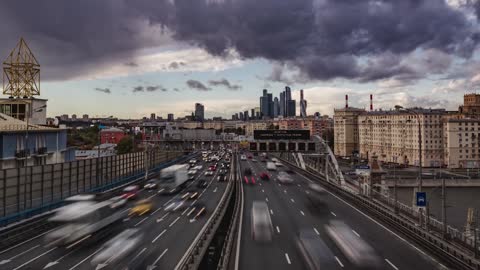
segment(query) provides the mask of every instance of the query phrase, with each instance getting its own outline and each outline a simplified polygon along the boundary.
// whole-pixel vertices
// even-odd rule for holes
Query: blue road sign
[[[355,169],[369,170],[370,168],[370,166],[368,165],[359,165],[355,167],[357,168]]]
[[[416,206],[421,207],[425,207],[427,202],[426,193],[427,192],[416,192]]]

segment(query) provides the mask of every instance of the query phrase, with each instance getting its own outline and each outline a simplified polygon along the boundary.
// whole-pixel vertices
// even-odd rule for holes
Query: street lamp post
[[[418,187],[418,192],[422,192],[422,142],[421,127],[420,116],[416,111],[406,108],[401,107],[403,106],[397,105],[394,107],[398,110],[402,109],[409,113],[410,113],[416,116],[418,125],[418,131],[419,151],[419,173],[418,180],[419,178]],[[422,210],[420,207],[419,212],[419,221],[420,227],[422,224]]]

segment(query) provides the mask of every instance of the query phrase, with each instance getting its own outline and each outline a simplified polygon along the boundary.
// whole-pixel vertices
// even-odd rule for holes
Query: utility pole
[[[148,163],[149,163],[148,160],[148,149],[147,151],[148,146],[147,142],[145,139],[144,152],[145,158],[144,162],[145,168],[145,175],[144,177],[146,181],[148,178],[148,166],[149,168]]]
[[[325,173],[326,181],[329,182],[328,169],[328,154],[326,154],[325,157]]]
[[[442,178],[442,224],[442,232],[444,239],[446,239],[448,235],[447,234],[447,225],[446,202],[446,197],[445,182],[445,178]]]
[[[395,199],[394,208],[395,214],[398,215],[399,213],[398,205],[397,188],[397,179],[398,178],[394,177],[394,201]]]

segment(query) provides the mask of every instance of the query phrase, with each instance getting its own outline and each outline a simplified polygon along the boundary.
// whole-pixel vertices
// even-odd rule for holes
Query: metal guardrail
[[[457,269],[480,269],[480,261],[471,254],[467,254],[464,250],[461,250],[437,236],[417,226],[401,216],[389,211],[374,201],[354,193],[348,191],[331,182],[328,182],[318,174],[303,170],[288,160],[281,158],[298,172],[316,180],[332,193],[353,204],[373,216],[377,219],[400,232],[409,239],[418,245],[447,262],[453,265]]]
[[[228,182],[226,190],[223,195],[218,205],[211,216],[205,224],[184,255],[176,266],[174,270],[184,270],[197,269],[210,243],[213,238],[216,231],[221,222],[224,215],[227,209],[228,204],[232,196],[235,182],[235,179],[232,172],[234,170],[230,170],[230,178]]]
[[[238,162],[238,157],[239,156],[235,155],[235,171],[233,179],[235,183],[235,204],[233,212],[233,217],[229,227],[227,231],[227,235],[222,250],[217,268],[217,270],[225,270],[229,268],[230,258],[232,254],[233,248],[235,241],[235,237],[239,234],[239,230],[241,219],[243,204],[243,192],[241,182],[237,180],[240,178]]]
[[[57,226],[53,223],[48,223],[47,220],[53,213],[53,211],[38,213],[37,215],[17,225],[0,230],[0,250],[1,250],[13,244],[29,238],[35,235],[38,235],[51,229]],[[145,178],[137,176],[138,177],[127,177],[128,181],[120,185],[103,191],[100,195],[107,197],[120,190],[126,185],[143,181]],[[189,155],[177,158],[168,162],[163,163],[151,170],[153,173],[169,165],[187,160],[197,154],[191,154]],[[51,205],[51,211],[65,204],[63,200]]]

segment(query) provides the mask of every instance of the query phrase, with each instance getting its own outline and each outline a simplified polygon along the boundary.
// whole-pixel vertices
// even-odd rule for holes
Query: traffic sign
[[[416,206],[421,207],[425,207],[427,202],[427,199],[426,192],[416,192]]]

